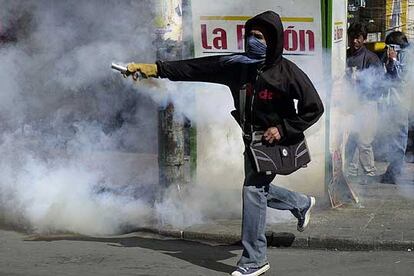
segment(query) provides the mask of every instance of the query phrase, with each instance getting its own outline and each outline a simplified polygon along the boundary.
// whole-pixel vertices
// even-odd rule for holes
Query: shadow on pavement
[[[268,246],[278,247],[291,247],[295,241],[296,237],[293,233],[287,232],[267,232],[266,235]]]
[[[100,242],[109,243],[108,246],[134,247],[138,247],[157,251],[169,256],[171,256],[193,264],[202,267],[219,272],[229,273],[234,270],[235,267],[219,262],[236,256],[238,255],[230,252],[241,248],[235,246],[221,245],[211,245],[199,242],[191,241],[169,239],[165,240],[151,238],[133,237],[102,238],[82,236],[52,237],[44,236],[42,237],[33,237],[27,240],[34,241],[60,241],[64,240],[77,241]]]

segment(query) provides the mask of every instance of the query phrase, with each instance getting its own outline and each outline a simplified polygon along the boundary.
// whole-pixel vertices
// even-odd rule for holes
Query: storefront
[[[309,166],[288,177],[279,177],[278,183],[300,191],[311,193],[321,196],[326,195],[330,172],[326,170],[331,157],[330,132],[330,112],[331,98],[334,94],[335,80],[342,77],[345,67],[346,35],[346,20],[347,8],[346,1],[321,1],[317,0],[309,1],[246,1],[234,3],[224,3],[216,0],[210,1],[192,0],[193,31],[195,56],[199,57],[208,55],[244,52],[244,22],[254,15],[266,10],[272,10],[280,14],[285,30],[285,39],[284,56],[298,64],[309,76],[318,90],[325,104],[326,112],[319,122],[308,130],[306,134],[312,157],[312,161]],[[229,114],[225,121],[215,124],[199,124],[197,140],[198,145],[197,174],[200,179],[211,179],[211,171],[205,169],[215,162],[224,161],[232,164],[232,182],[242,183],[243,175],[243,168],[241,156],[244,149],[240,138],[241,131]],[[208,86],[197,91],[197,103],[200,110],[210,101],[215,101],[217,109],[226,110],[227,115],[232,109],[232,103],[229,92],[226,87],[218,86]],[[215,139],[221,143],[212,143],[211,139]],[[223,158],[222,151],[227,153]],[[223,140],[217,137],[226,137]]]

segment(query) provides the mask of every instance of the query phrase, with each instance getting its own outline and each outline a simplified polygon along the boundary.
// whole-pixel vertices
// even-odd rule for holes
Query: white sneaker
[[[314,206],[316,202],[316,199],[313,197],[309,197],[310,202],[308,207],[300,212],[300,218],[298,218],[297,230],[300,232],[303,232],[308,225],[310,220],[310,216],[311,210]]]
[[[258,276],[264,274],[268,269],[269,271],[270,267],[269,263],[266,263],[266,264],[260,267],[250,267],[246,268],[242,267],[238,267],[234,272],[232,272],[231,276]]]

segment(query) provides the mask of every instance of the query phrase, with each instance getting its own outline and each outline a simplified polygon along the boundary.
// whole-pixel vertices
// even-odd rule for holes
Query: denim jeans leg
[[[398,118],[398,122],[395,118],[394,124],[395,126],[392,134],[388,135],[389,139],[388,143],[391,145],[392,151],[388,152],[388,159],[390,163],[387,169],[386,174],[397,178],[400,176],[402,169],[404,165],[405,157],[405,153],[407,145],[408,137],[408,116],[404,117],[402,114]]]
[[[285,188],[270,184],[269,187],[267,197],[267,205],[272,208],[280,210],[289,210],[293,213],[300,211],[308,207],[309,203],[309,198],[305,195],[297,192],[291,191]]]
[[[243,207],[242,238],[243,252],[238,264],[239,266],[248,267],[259,267],[267,263],[267,255],[266,257],[267,243],[265,234],[266,220],[266,197],[264,187],[244,186],[243,189]]]
[[[276,175],[267,175],[263,173],[257,173],[253,168],[249,159],[246,155],[245,160],[245,180],[243,190],[242,240],[243,250],[242,256],[238,263],[238,266],[249,267],[256,267],[264,265],[267,261],[266,253],[267,247],[267,243],[265,234],[266,220],[266,210],[267,206],[281,210],[290,210],[294,215],[300,210],[306,208],[309,203],[308,197],[300,193],[294,192],[287,189],[270,184]]]
[[[276,175],[268,175],[261,173],[257,173],[253,168],[250,159],[245,154],[245,179],[243,189],[242,231],[242,238],[243,252],[237,266],[250,267],[258,267],[267,263],[267,255],[266,257],[267,243],[265,234],[266,220],[267,196],[268,186],[275,176]]]

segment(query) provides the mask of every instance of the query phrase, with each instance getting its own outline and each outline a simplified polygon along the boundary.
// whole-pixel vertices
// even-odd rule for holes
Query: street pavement
[[[119,236],[103,237],[90,237],[67,235],[43,237],[29,237],[25,234],[10,231],[0,230],[0,276],[87,276],[91,275],[110,276],[162,276],[166,275],[191,276],[229,275],[241,254],[241,247],[193,241],[187,241],[142,233],[133,233]],[[401,276],[412,275],[412,269],[414,265],[414,252],[400,251],[346,251],[281,248],[270,247],[268,251],[268,257],[271,267],[265,276],[360,276]]]

